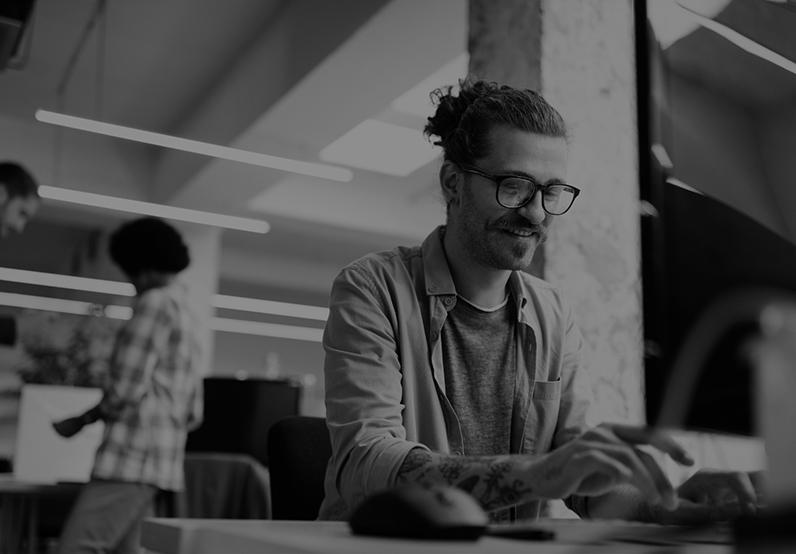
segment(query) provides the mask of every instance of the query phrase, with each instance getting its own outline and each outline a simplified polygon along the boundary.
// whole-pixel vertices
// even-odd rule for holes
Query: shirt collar
[[[456,295],[456,291],[455,287],[442,243],[443,239],[445,226],[439,226],[425,239],[422,245],[422,256],[425,280],[426,294],[431,296],[446,295]]]
[[[424,269],[426,292],[428,296],[456,295],[456,290],[443,246],[443,241],[445,226],[438,226],[424,241],[422,245],[422,256]],[[527,313],[529,293],[526,284],[517,271],[513,271],[510,276],[509,281],[510,296],[516,304],[518,309],[523,311],[525,321],[533,314]]]

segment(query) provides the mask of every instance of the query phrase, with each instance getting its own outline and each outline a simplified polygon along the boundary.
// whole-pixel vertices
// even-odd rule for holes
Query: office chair
[[[272,517],[279,520],[316,520],[324,494],[324,477],[327,463],[331,455],[331,445],[325,419],[318,417],[296,416],[283,419],[273,424],[268,432],[267,443],[271,489]]]

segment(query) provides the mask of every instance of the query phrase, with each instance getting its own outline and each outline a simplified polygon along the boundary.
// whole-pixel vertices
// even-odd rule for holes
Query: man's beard
[[[461,222],[465,247],[476,261],[484,266],[502,270],[522,270],[527,269],[537,248],[543,243],[547,236],[547,225],[535,225],[515,213],[507,214],[496,220],[485,225],[477,222],[475,213],[467,206],[463,206]],[[509,230],[529,238],[515,237],[503,230]]]

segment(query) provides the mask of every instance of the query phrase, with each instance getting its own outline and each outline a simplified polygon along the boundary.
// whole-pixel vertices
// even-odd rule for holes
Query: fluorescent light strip
[[[699,24],[724,38],[745,51],[772,63],[796,75],[796,62],[791,60],[726,26],[712,19],[708,18],[680,3],[676,2],[679,7],[689,13]]]
[[[212,304],[217,308],[245,311],[285,316],[323,321],[328,319],[329,309],[323,307],[257,299],[226,295],[216,294]]]
[[[654,143],[651,147],[651,151],[658,161],[661,166],[666,169],[673,169],[673,164],[664,146],[658,143]]]
[[[92,193],[57,187],[42,185],[39,189],[39,193],[42,198],[118,211],[163,218],[230,229],[263,234],[269,232],[270,226],[265,220],[238,217],[209,212],[128,199]]]
[[[670,177],[665,181],[669,184],[700,195],[704,195],[704,193],[682,181],[674,177]]]
[[[124,296],[135,296],[135,288],[132,284],[123,282],[66,275],[10,268],[0,266],[0,280],[20,283],[59,288]]]
[[[253,165],[342,182],[352,181],[353,173],[348,169],[326,164],[307,162],[280,157],[189,139],[83,118],[46,110],[37,109],[34,117],[39,121],[78,130],[194,153]]]
[[[315,328],[267,323],[252,321],[218,318],[212,318],[210,328],[215,331],[283,338],[313,342],[321,342],[323,330]],[[86,302],[12,293],[0,292],[0,305],[27,309],[31,309],[79,315],[89,315],[98,305]],[[104,307],[104,316],[114,319],[127,320],[132,316],[132,309],[126,306],[108,305]]]
[[[322,341],[323,329],[250,321],[214,317],[211,321],[210,327],[217,331],[234,333],[255,335],[306,341],[318,343]]]
[[[116,281],[81,277],[59,274],[0,267],[0,281],[5,281],[25,284],[124,296],[135,296],[135,288],[129,283]],[[214,294],[211,303],[215,308],[236,310],[314,320],[326,321],[328,314],[328,309],[324,307],[226,295]]]
[[[96,305],[88,302],[76,301],[20,294],[12,293],[0,292],[0,305],[22,308],[81,315],[88,315]]]

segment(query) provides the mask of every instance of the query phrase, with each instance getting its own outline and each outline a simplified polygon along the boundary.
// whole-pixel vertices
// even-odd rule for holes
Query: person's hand
[[[539,459],[534,468],[537,495],[549,498],[563,498],[573,494],[585,496],[597,496],[610,492],[623,482],[633,485],[640,490],[652,504],[660,503],[669,510],[674,509],[678,505],[676,491],[658,464],[650,454],[637,447],[645,444],[667,454],[680,464],[692,465],[693,461],[686,451],[667,434],[652,428],[613,424],[604,424],[589,430],[581,436]]]
[[[701,469],[676,489],[681,500],[676,510],[668,511],[652,508],[652,520],[658,523],[677,524],[693,524],[714,521],[724,521],[743,515],[755,514],[761,497],[759,490],[759,479],[754,475],[744,472]]]
[[[65,438],[69,438],[81,431],[84,426],[84,422],[82,416],[77,416],[54,422],[52,424],[55,431],[61,436]]]

